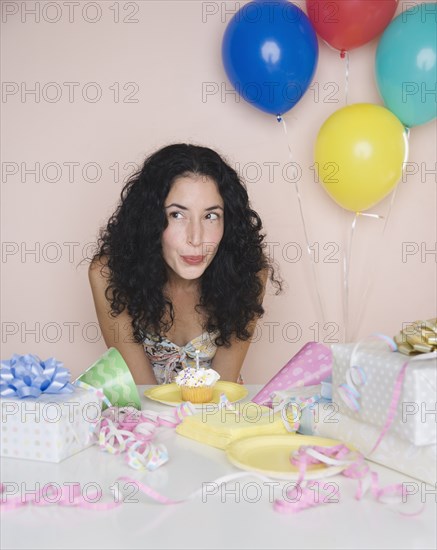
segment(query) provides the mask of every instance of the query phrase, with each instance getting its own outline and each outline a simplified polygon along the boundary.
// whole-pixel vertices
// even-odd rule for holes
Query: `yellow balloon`
[[[320,130],[316,141],[315,152],[316,169],[321,183],[329,195],[343,208],[356,212],[367,210],[387,196],[396,185],[402,175],[403,163],[407,160],[408,146],[407,131],[397,117],[386,108],[376,105],[363,103],[350,105],[337,111],[326,120]]]

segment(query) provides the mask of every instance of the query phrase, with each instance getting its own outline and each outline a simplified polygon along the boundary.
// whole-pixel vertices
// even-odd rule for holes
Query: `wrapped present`
[[[382,430],[385,424],[398,377],[406,364],[404,378],[400,390],[400,397],[389,432],[416,445],[424,445],[435,444],[437,440],[436,407],[437,356],[421,355],[410,358],[396,351],[392,351],[384,340],[373,339],[355,344],[333,344],[332,349],[334,357],[333,374],[333,401],[338,404],[339,412],[357,421],[365,422]]]
[[[315,429],[316,434],[339,439],[354,446],[369,459],[427,482],[435,482],[435,447],[437,439],[436,406],[437,366],[437,353],[421,354],[409,357],[397,351],[396,344],[389,338],[382,336],[353,344],[336,344],[332,345],[333,357],[333,404],[336,408],[335,414],[328,420],[320,418]]]
[[[375,443],[379,438],[381,430],[372,425],[358,421],[340,413],[334,413],[327,418],[319,415],[313,425],[313,434],[340,440],[353,446],[371,461],[381,464],[402,473],[435,486],[437,482],[437,472],[436,468],[437,458],[437,449],[436,445],[417,446],[390,433],[385,435],[376,449],[372,452]]]
[[[260,404],[271,405],[273,392],[282,391],[297,387],[319,384],[331,375],[332,367],[332,353],[330,349],[322,344],[314,342],[309,342],[303,346],[300,351],[289,360],[286,364],[260,391],[251,401]]]
[[[14,355],[10,360],[2,361],[0,371],[0,454],[5,457],[20,458],[53,462],[58,462],[84,449],[93,443],[93,428],[101,413],[102,395],[100,391],[94,388],[87,390],[75,387],[69,382],[70,374],[59,362],[52,358],[42,362],[37,356],[28,354],[24,356]]]

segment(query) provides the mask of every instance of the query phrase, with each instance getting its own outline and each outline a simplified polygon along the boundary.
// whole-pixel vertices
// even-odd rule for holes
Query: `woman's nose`
[[[202,227],[201,223],[196,221],[193,221],[189,223],[187,238],[188,243],[189,243],[194,246],[198,246],[202,244]]]

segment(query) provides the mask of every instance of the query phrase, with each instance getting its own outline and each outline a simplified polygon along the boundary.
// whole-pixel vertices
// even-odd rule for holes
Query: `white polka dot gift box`
[[[376,449],[372,451],[380,437],[381,430],[375,426],[355,420],[348,416],[340,413],[334,413],[327,419],[321,416],[317,417],[313,429],[313,435],[321,436],[339,440],[353,446],[370,460],[388,467],[434,486],[437,482],[437,448],[435,444],[420,446],[415,445],[389,432],[385,434]]]
[[[333,402],[337,408],[335,417],[328,422],[320,421],[315,428],[315,434],[339,439],[353,445],[369,459],[430,483],[436,483],[437,404],[436,399],[437,377],[437,356],[435,352],[409,357],[396,351],[396,344],[388,338],[374,337],[355,344],[335,344],[331,347],[333,354]]]
[[[4,457],[20,458],[53,462],[58,462],[92,445],[92,428],[96,420],[100,418],[102,401],[99,392],[93,388],[89,389],[77,388],[69,383],[70,373],[57,361],[53,359],[42,361],[36,356],[28,354],[24,356],[14,355],[11,360],[1,362],[0,377],[0,455]]]
[[[437,440],[436,405],[437,357],[422,355],[411,358],[392,350],[384,340],[377,339],[356,344],[332,344],[333,360],[333,399],[338,405],[340,412],[358,421],[363,421],[378,428],[383,429],[392,400],[396,382],[406,364],[400,391],[400,397],[389,432],[416,445],[424,445],[435,444]]]

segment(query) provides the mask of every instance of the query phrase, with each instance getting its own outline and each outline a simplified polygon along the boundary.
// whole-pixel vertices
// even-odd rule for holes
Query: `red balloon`
[[[340,51],[346,51],[363,45],[382,33],[391,20],[397,8],[397,0],[306,0],[308,16],[319,36],[330,45]]]

